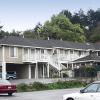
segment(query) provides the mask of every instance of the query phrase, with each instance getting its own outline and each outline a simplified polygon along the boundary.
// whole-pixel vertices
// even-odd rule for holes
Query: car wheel
[[[13,77],[10,77],[9,80],[13,80]]]
[[[75,100],[73,98],[69,98],[66,100]]]
[[[12,96],[12,93],[8,93],[9,96]]]

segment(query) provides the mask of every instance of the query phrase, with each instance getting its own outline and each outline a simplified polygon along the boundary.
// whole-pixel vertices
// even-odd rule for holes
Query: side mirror
[[[82,89],[81,88],[80,93],[84,93],[84,89]]]

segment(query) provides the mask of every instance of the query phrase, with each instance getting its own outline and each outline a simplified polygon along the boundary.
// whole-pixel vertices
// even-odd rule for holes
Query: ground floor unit
[[[0,66],[0,70],[3,74],[2,73],[2,78],[5,78],[5,74],[3,73],[8,72],[16,72],[16,78],[19,79],[33,79],[44,78],[48,78],[53,77],[60,74],[57,74],[60,72],[55,68],[51,66],[47,63],[41,62],[37,62],[39,63],[27,63],[23,64],[13,63],[7,63],[3,64],[6,66],[1,67],[3,66]]]

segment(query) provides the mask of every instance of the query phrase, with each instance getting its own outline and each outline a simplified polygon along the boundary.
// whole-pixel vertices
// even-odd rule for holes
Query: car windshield
[[[0,83],[0,85],[11,85],[11,83],[7,80],[2,80],[1,78]]]
[[[91,84],[87,87],[84,89],[85,94],[86,93],[99,92],[100,92],[100,83],[94,83],[92,84]]]

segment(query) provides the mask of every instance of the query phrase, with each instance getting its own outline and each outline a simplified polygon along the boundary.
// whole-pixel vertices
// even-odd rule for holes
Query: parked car
[[[2,80],[1,78],[0,83],[0,94],[3,93],[8,93],[9,96],[12,96],[13,93],[16,92],[16,85],[12,85],[8,80]]]
[[[100,100],[100,81],[95,81],[97,82],[94,82],[85,87],[84,89],[80,90],[80,92],[78,93],[67,94],[63,95],[63,100]]]
[[[6,75],[6,79],[11,80],[12,79],[16,79],[16,72],[14,71],[8,71]]]
[[[8,71],[6,74],[6,79],[9,80],[16,79],[16,72],[14,71]],[[2,72],[0,72],[0,78],[2,78]]]

